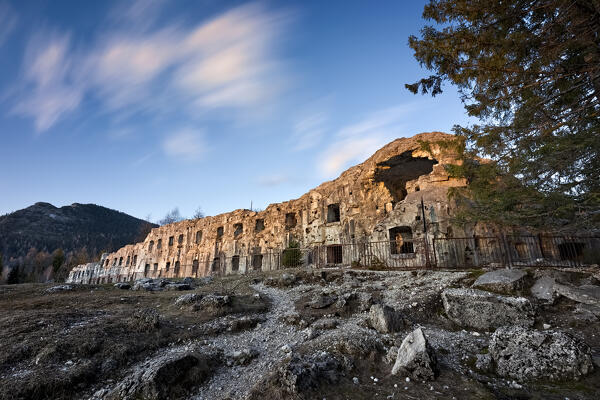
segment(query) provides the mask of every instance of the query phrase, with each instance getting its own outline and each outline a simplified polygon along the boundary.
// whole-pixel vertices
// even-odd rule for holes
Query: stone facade
[[[70,274],[68,281],[83,283],[111,282],[143,277],[169,277],[202,276],[214,274],[244,273],[250,270],[271,270],[281,267],[282,251],[294,241],[300,245],[304,265],[323,261],[343,264],[357,261],[349,255],[327,251],[322,254],[308,250],[343,244],[387,242],[385,249],[397,257],[418,257],[418,247],[427,244],[422,240],[424,231],[422,216],[425,215],[429,235],[436,237],[460,233],[457,227],[450,227],[449,217],[453,211],[453,205],[447,198],[448,188],[466,185],[465,181],[449,177],[444,166],[456,162],[456,155],[438,143],[454,139],[454,135],[432,132],[395,140],[379,150],[366,161],[343,172],[337,179],[326,182],[297,199],[269,205],[264,211],[257,212],[245,209],[199,219],[183,221],[152,229],[143,242],[128,245],[112,253],[103,255],[100,261],[78,266]],[[426,152],[423,148],[423,142],[430,143]],[[425,206],[424,213],[421,207],[421,200]]]

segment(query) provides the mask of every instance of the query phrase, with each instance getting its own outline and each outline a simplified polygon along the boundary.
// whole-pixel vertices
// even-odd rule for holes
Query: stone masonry
[[[281,267],[281,252],[293,242],[299,243],[301,249],[367,242],[396,242],[391,252],[395,257],[414,257],[423,235],[421,200],[425,203],[425,216],[430,237],[443,237],[462,233],[458,227],[451,227],[449,218],[455,208],[447,195],[448,188],[465,186],[465,180],[449,177],[444,165],[457,162],[455,153],[439,143],[454,139],[453,135],[433,131],[395,140],[379,150],[366,161],[343,172],[337,179],[326,182],[297,199],[269,205],[263,212],[241,209],[219,215],[179,222],[152,229],[143,242],[128,245],[110,254],[103,254],[99,261],[78,266],[72,270],[67,282],[80,283],[114,282],[144,277],[197,277],[215,274],[245,273],[251,270],[271,270]],[[306,251],[303,255],[306,265],[317,262],[312,255]],[[351,263],[344,254],[333,262],[338,264]],[[430,145],[425,151],[424,142]]]

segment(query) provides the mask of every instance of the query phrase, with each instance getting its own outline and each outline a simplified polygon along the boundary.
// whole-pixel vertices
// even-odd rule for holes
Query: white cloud
[[[326,178],[333,178],[352,165],[364,161],[377,150],[384,145],[398,137],[404,136],[402,120],[415,106],[409,105],[401,105],[395,107],[383,109],[369,114],[357,123],[343,127],[336,133],[331,144],[319,156],[318,168],[321,175]]]
[[[33,38],[27,47],[24,64],[24,80],[22,90],[25,94],[16,102],[13,112],[22,115],[32,117],[37,131],[43,131],[49,128],[65,114],[72,111],[78,107],[82,99],[84,89],[81,85],[70,80],[68,73],[73,61],[72,57],[68,54],[69,46],[69,36],[43,36],[39,35]]]
[[[157,28],[143,21],[156,18],[162,1],[139,0],[121,11],[128,24],[110,26],[89,46],[89,50],[77,54],[69,45],[68,36],[51,38],[40,45],[40,40],[33,41],[22,65],[27,86],[19,92],[17,113],[35,118],[37,130],[45,130],[78,107],[84,96],[96,97],[108,112],[129,113],[143,111],[177,112],[183,109],[195,116],[200,111],[216,108],[222,108],[246,111],[260,107],[273,101],[286,79],[276,48],[289,21],[289,14],[268,12],[256,4],[240,6],[196,25],[186,26],[179,21],[171,20]]]
[[[206,150],[206,147],[204,143],[203,136],[200,132],[192,130],[182,130],[169,135],[163,143],[163,149],[167,155],[177,159],[182,159],[188,161],[193,161],[199,159]]]
[[[4,2],[0,2],[0,48],[8,38],[17,25],[18,21],[18,17],[16,13],[12,7],[8,3]]]

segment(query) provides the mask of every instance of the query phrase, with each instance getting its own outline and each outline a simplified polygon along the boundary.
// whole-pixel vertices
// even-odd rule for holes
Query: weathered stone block
[[[586,344],[566,333],[552,330],[540,331],[512,326],[506,326],[497,329],[491,339],[489,349],[491,355],[496,364],[496,371],[499,375],[523,381],[540,379],[559,380],[567,380],[578,379],[594,370],[590,349]]]
[[[511,297],[498,295],[475,289],[446,289],[442,294],[442,298],[446,315],[453,321],[461,326],[481,330],[492,330],[500,326],[507,325],[513,325],[532,326],[534,322],[534,310],[530,302],[526,298],[520,297]]]
[[[483,275],[479,276],[473,285],[474,288],[477,288],[491,291],[499,293],[514,293],[512,292],[523,290],[525,283],[525,279],[527,275],[524,271],[516,269],[500,269],[484,273]]]

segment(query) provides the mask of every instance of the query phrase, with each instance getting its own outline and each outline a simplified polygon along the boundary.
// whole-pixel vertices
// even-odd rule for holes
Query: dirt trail
[[[281,347],[288,345],[293,347],[305,340],[306,334],[292,326],[282,325],[280,317],[294,310],[294,293],[302,288],[297,287],[293,290],[282,290],[258,284],[250,286],[271,300],[271,309],[265,316],[267,320],[252,330],[229,334],[222,334],[214,338],[207,340],[209,347],[224,349],[225,354],[252,348],[258,351],[258,356],[245,366],[221,367],[200,389],[191,399],[199,400],[234,398],[238,399],[246,397],[254,385],[285,354]]]

